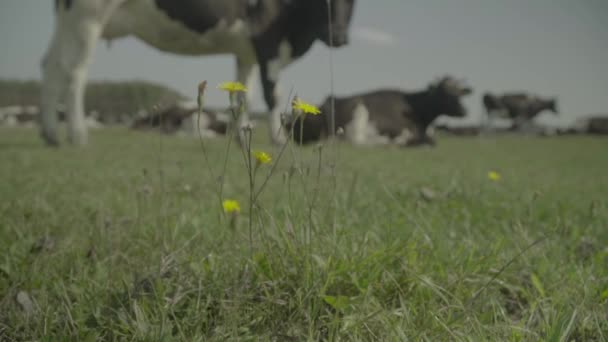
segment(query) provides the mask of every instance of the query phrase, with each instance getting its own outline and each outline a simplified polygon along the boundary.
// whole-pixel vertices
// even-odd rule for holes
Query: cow
[[[608,114],[596,114],[580,118],[575,123],[574,127],[571,128],[569,133],[583,134],[604,135],[608,135]]]
[[[548,110],[555,114],[558,114],[557,105],[557,99],[553,98],[544,98],[523,93],[509,93],[497,96],[490,93],[485,93],[482,98],[483,105],[485,109],[489,123],[490,119],[496,117],[508,119],[512,120],[512,130],[519,130],[524,125],[530,123],[537,115],[546,110]]]
[[[15,127],[23,127],[32,128],[36,127],[39,116],[39,107],[32,105],[27,105],[25,106],[11,106],[0,108],[0,126]],[[85,123],[86,127],[96,129],[104,126],[93,114],[85,117]],[[63,124],[66,120],[65,113],[62,109],[57,110],[58,122]]]
[[[460,81],[448,76],[429,85],[427,89],[414,92],[406,92],[394,89],[382,89],[346,97],[336,98],[329,96],[320,107],[321,115],[306,115],[293,118],[287,122],[288,129],[292,129],[292,135],[295,142],[307,144],[335,135],[343,138],[356,145],[371,145],[391,143],[408,146],[435,145],[434,141],[428,134],[428,128],[439,115],[445,115],[453,117],[466,117],[466,110],[459,99],[472,93],[472,89]],[[330,119],[332,104],[335,110],[335,122],[331,124]]]
[[[178,102],[174,104],[156,111],[144,117],[139,118],[131,124],[131,129],[136,130],[153,130],[158,129],[160,132],[168,134],[181,134],[193,136],[212,137],[224,135],[228,132],[229,120],[229,114],[206,110],[200,114],[196,103],[184,102]]]
[[[279,107],[280,99],[277,87],[280,71],[308,51],[316,40],[320,40],[330,47],[339,47],[348,43],[348,30],[354,7],[354,0],[55,0],[56,23],[52,40],[42,61],[41,135],[49,145],[58,145],[56,108],[61,102],[65,103],[69,120],[68,139],[72,144],[85,145],[87,140],[87,132],[84,123],[83,102],[87,71],[96,43],[100,38],[110,40],[128,36],[133,36],[162,51],[184,55],[232,54],[236,57],[237,80],[248,86],[255,71],[259,68],[264,99],[270,111],[271,137],[275,143],[282,143],[286,138],[282,132]],[[239,120],[238,127],[244,126],[248,120],[248,114],[244,113]]]

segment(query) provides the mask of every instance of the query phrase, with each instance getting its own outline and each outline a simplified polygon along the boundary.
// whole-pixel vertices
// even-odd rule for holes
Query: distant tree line
[[[101,121],[117,121],[119,117],[132,119],[139,111],[151,112],[155,107],[164,107],[186,98],[176,91],[162,85],[144,81],[127,81],[123,82],[109,81],[91,81],[86,88],[85,109],[87,115],[94,111]],[[0,79],[0,107],[13,106],[27,106],[32,105],[39,106],[40,100],[40,81],[2,80]]]

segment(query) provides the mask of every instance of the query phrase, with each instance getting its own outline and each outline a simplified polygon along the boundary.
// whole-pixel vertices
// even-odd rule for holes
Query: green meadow
[[[283,150],[269,145],[265,128],[254,128],[253,149],[270,153],[273,162],[248,169],[248,159],[234,143],[227,151],[227,138],[200,140],[109,128],[92,132],[88,148],[46,148],[32,129],[0,129],[0,340],[75,341],[118,340],[155,341],[224,341],[228,340],[297,341],[307,340],[350,341],[604,341],[608,339],[608,140],[600,137],[568,137],[544,138],[515,136],[456,138],[439,135],[437,148],[357,147],[335,141],[302,148],[290,145]],[[225,214],[221,206],[224,199],[239,201],[241,211]],[[497,172],[501,179],[489,179],[489,171]]]

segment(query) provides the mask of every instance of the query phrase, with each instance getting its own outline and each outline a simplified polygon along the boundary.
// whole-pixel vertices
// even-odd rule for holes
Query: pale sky
[[[479,119],[482,108],[480,101],[482,92],[522,90],[559,98],[560,117],[555,122],[549,114],[542,115],[541,121],[562,124],[570,123],[578,116],[608,112],[608,0],[357,0],[351,31],[350,46],[334,50],[335,94],[345,95],[387,87],[398,87],[405,90],[424,88],[432,80],[445,74],[467,79],[476,92],[465,102],[469,110],[467,121],[473,122]],[[114,41],[109,49],[104,41],[98,44],[90,74],[91,79],[127,80],[142,79],[165,84],[189,96],[194,96],[197,82],[205,78],[212,84],[235,78],[234,61],[232,56],[183,57],[159,52],[132,38]],[[52,1],[34,0],[1,0],[0,5],[0,78],[40,79],[39,65],[53,30]],[[329,92],[329,51],[320,41],[304,57],[288,67],[281,77],[283,90],[286,96],[292,86],[302,98],[314,103],[321,102]],[[224,105],[224,97],[218,90],[209,91],[209,102],[214,105]],[[264,109],[259,85],[253,106]]]

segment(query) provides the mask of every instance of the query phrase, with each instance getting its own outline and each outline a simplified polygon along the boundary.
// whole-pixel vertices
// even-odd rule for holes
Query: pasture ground
[[[587,137],[538,138],[507,136],[496,138],[439,138],[435,149],[357,148],[343,144],[287,149],[258,201],[252,216],[252,242],[249,235],[248,178],[241,152],[233,148],[228,156],[223,195],[239,201],[243,210],[236,221],[223,215],[217,193],[227,139],[205,142],[214,171],[211,177],[197,140],[110,129],[93,132],[89,148],[48,149],[42,145],[33,129],[2,129],[0,137],[0,340],[236,340],[421,340],[604,341],[608,339],[608,139]],[[266,142],[266,132],[256,132],[254,147],[278,154]],[[256,173],[258,187],[271,168],[263,164]],[[488,180],[489,170],[499,171],[501,181]]]

